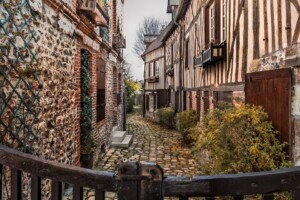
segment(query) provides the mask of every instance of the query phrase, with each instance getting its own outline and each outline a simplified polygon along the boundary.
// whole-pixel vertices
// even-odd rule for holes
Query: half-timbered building
[[[144,93],[145,101],[145,114],[152,118],[155,114],[155,110],[164,106],[168,106],[168,90],[166,90],[165,71],[165,55],[164,46],[161,40],[161,35],[159,36],[145,36],[145,42],[147,45],[147,39],[151,41],[143,55],[142,55],[145,62],[145,95]]]
[[[168,1],[168,12],[172,13],[173,17],[168,29],[161,36],[165,52],[166,82],[170,90],[169,104],[178,111],[189,109],[196,110],[200,118],[205,112],[215,107],[217,103],[223,101],[234,105],[238,100],[243,99],[248,103],[263,106],[279,133],[279,138],[289,144],[291,154],[297,162],[300,157],[299,147],[300,143],[300,88],[299,84],[300,22],[300,0],[251,0],[201,0],[197,1],[181,0],[177,6],[171,6],[172,1]],[[171,12],[170,8],[177,9]]]

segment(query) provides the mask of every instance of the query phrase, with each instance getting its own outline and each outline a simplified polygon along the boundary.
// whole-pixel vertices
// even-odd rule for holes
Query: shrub
[[[126,112],[128,113],[132,113],[134,109],[135,100],[135,96],[131,96],[133,97],[128,97],[126,100]]]
[[[285,144],[280,143],[276,138],[277,131],[275,131],[271,123],[267,121],[268,116],[261,107],[257,107],[248,105],[242,105],[238,108],[230,107],[219,107],[208,113],[206,115],[198,127],[193,133],[196,143],[195,148],[196,152],[204,152],[207,157],[207,162],[203,163],[202,167],[205,173],[212,174],[254,172],[259,171],[272,170],[292,165],[287,160],[287,156],[284,150]]]
[[[158,112],[159,122],[169,128],[174,128],[174,124],[175,112],[173,108],[169,107],[165,107],[165,108],[158,109]]]
[[[193,129],[196,127],[198,121],[197,117],[197,113],[193,110],[188,110],[182,112],[177,115],[177,121],[179,129],[179,130],[182,134],[184,142],[189,145],[193,143],[193,138],[191,134]]]

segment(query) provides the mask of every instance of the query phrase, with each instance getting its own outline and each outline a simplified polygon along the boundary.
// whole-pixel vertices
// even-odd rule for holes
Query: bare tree
[[[145,17],[143,21],[140,25],[139,29],[137,31],[136,35],[137,37],[134,46],[134,52],[139,56],[146,50],[146,46],[144,43],[144,35],[158,35],[160,32],[164,23],[164,22],[158,19],[151,17]]]

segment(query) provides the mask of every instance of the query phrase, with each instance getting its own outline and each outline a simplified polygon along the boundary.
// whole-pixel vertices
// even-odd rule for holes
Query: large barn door
[[[263,106],[265,110],[268,114],[270,119],[275,127],[279,132],[278,139],[287,143],[290,144],[290,130],[291,126],[290,119],[290,109],[291,87],[291,72],[289,68],[252,73],[246,75],[245,91],[246,99],[246,103],[256,105]]]

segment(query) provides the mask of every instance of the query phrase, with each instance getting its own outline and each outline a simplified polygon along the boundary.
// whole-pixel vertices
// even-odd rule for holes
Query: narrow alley
[[[180,132],[163,128],[159,125],[144,118],[138,114],[132,114],[128,116],[127,127],[129,134],[135,135],[134,136],[133,142],[128,149],[112,147],[98,163],[96,168],[99,170],[115,171],[118,166],[123,162],[128,161],[134,161],[151,162],[156,163],[164,169],[165,175],[186,175],[190,176],[199,174],[199,170],[197,168],[197,161],[192,156],[189,148],[185,147],[182,143]]]

